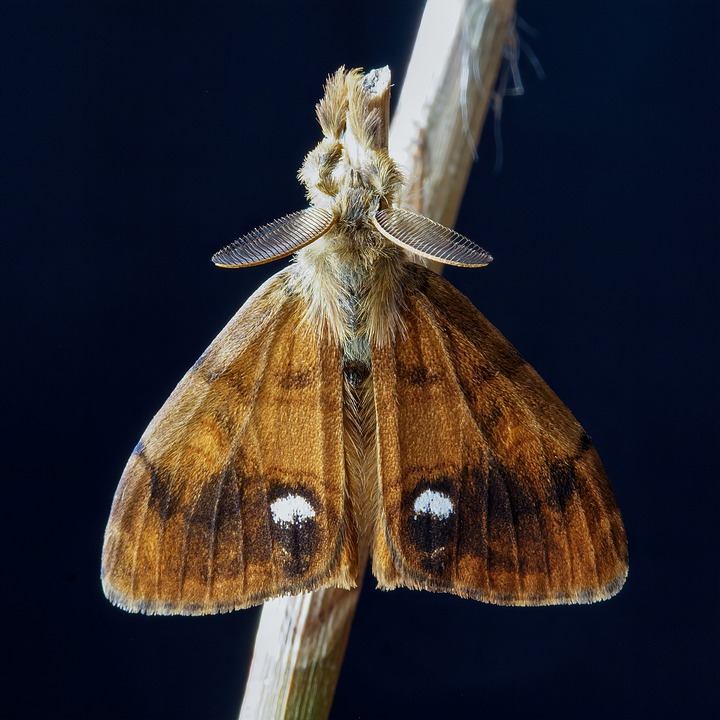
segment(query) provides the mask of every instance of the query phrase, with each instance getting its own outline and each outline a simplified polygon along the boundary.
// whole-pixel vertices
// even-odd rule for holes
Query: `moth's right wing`
[[[102,577],[105,593],[114,603],[128,610],[164,614],[206,614],[250,606],[276,596],[310,591],[325,586],[354,587],[357,569],[355,528],[347,498],[344,457],[341,350],[302,322],[307,303],[288,289],[289,268],[272,277],[245,304],[179,384],[149,426],[127,464],[116,493],[105,537]]]
[[[373,349],[372,362],[377,421],[380,502],[372,566],[381,588],[403,586],[446,592],[499,604],[526,605],[590,602],[610,597],[621,588],[627,573],[627,546],[622,519],[607,476],[593,444],[573,415],[504,337],[448,281],[417,265],[407,287],[403,320],[406,331],[393,344]]]

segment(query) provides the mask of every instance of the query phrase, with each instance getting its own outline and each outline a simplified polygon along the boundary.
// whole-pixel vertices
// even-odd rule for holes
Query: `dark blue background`
[[[0,700],[0,716],[72,718],[233,718],[238,709],[259,612],[254,610],[201,619],[132,616],[105,601],[98,580],[102,535],[117,479],[134,444],[175,383],[254,288],[281,264],[234,272],[215,270],[209,255],[244,231],[304,205],[295,170],[319,137],[312,110],[326,75],[340,65],[372,67],[389,64],[401,83],[421,11],[421,2],[4,2],[0,8],[0,117],[3,328],[3,656],[10,662]],[[717,712],[718,571],[717,552],[718,334],[718,14],[716,2],[519,0],[519,13],[538,33],[525,36],[547,73],[542,82],[524,60],[525,97],[506,99],[503,118],[504,166],[495,174],[492,132],[486,132],[457,227],[492,251],[496,261],[485,270],[448,270],[447,274],[517,346],[574,411],[599,446],[624,513],[631,549],[631,576],[619,597],[594,606],[510,609],[421,592],[378,593],[367,580],[337,692],[333,718],[575,718],[700,717]]]

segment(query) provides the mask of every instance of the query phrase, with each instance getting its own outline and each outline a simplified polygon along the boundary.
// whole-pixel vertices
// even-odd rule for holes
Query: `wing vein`
[[[242,490],[234,462],[234,458],[231,458],[231,463],[230,467],[237,490],[238,507],[237,520],[239,524],[238,537],[238,545],[239,561],[242,572],[242,592],[244,593],[247,586],[247,570],[246,555],[244,545],[244,539],[245,531],[242,513]]]
[[[597,563],[596,551],[594,542],[587,519],[587,515],[580,495],[577,491],[575,494],[580,513],[587,537],[587,543],[590,549],[590,553],[592,558],[592,564],[596,582],[596,588],[599,590],[601,586]]]
[[[199,492],[192,503],[190,511],[185,514],[185,530],[183,534],[183,547],[180,555],[182,564],[180,574],[179,595],[178,600],[181,605],[182,603],[186,580],[188,565],[188,559],[189,555],[187,551],[191,532],[192,521],[199,502],[201,497]]]
[[[499,473],[502,480],[508,500],[508,505],[510,512],[511,525],[513,534],[514,544],[515,565],[516,569],[515,573],[516,577],[517,587],[516,591],[519,596],[523,591],[522,584],[520,556],[520,544],[518,530],[516,523],[517,508],[513,501],[512,495],[510,491],[507,475],[504,471]]]
[[[136,535],[135,549],[133,556],[133,563],[132,578],[130,592],[130,598],[134,598],[135,596],[137,569],[137,564],[139,555],[141,540],[144,532],[148,517],[150,504],[148,502],[144,503],[143,516],[139,527],[139,531]],[[154,470],[148,459],[147,464],[151,478]]]
[[[217,546],[217,522],[218,510],[223,489],[225,484],[227,473],[222,472],[220,481],[218,483],[218,488],[215,499],[209,539],[206,588],[205,603],[207,606],[211,597],[214,578],[214,565]]]

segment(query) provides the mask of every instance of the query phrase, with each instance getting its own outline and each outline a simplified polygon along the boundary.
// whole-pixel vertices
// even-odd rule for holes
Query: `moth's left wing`
[[[186,375],[148,427],[126,467],[117,490],[105,536],[102,576],[106,596],[126,610],[163,614],[205,614],[247,607],[282,594],[295,594],[327,586],[354,587],[356,575],[356,542],[354,524],[347,498],[343,432],[342,375],[339,347],[303,322],[307,303],[288,287],[289,268],[277,274],[252,296]]]
[[[409,283],[403,319],[407,332],[392,345],[373,349],[372,360],[376,407],[381,506],[374,543],[373,570],[382,588],[402,586],[448,592],[499,604],[524,605],[587,602],[608,598],[621,588],[627,572],[627,550],[623,523],[607,476],[592,443],[572,414],[499,332],[454,287],[440,277],[416,265],[415,282]]]

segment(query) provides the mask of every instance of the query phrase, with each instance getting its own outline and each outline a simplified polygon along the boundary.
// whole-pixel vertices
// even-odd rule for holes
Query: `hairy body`
[[[354,588],[363,556],[370,552],[380,588],[401,586],[447,592],[496,603],[522,605],[595,601],[611,596],[622,586],[628,569],[624,528],[605,470],[591,442],[571,413],[499,332],[447,281],[416,263],[416,256],[477,268],[492,260],[485,251],[451,230],[394,205],[402,177],[385,149],[382,118],[372,101],[377,75],[341,70],[330,78],[317,111],[324,137],[299,170],[312,207],[259,228],[215,255],[217,265],[252,265],[296,252],[295,262],[268,280],[248,301],[188,373],[149,426],[128,462],[113,503],[103,554],[103,584],[109,599],[126,609],[154,613],[204,614],[251,606],[272,597],[332,586]]]

